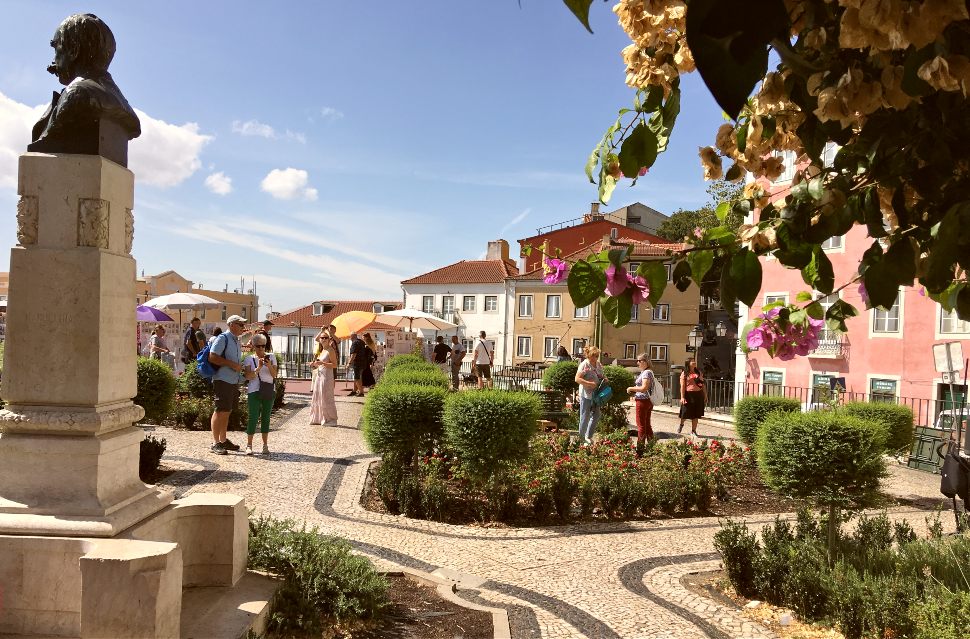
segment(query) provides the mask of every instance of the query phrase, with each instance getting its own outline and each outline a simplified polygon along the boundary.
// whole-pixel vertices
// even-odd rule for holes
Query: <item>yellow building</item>
[[[224,323],[227,317],[238,314],[254,322],[262,319],[258,317],[258,297],[253,289],[231,289],[227,286],[222,290],[215,290],[193,287],[194,283],[171,269],[160,274],[139,277],[136,283],[136,304],[142,304],[152,298],[177,292],[190,292],[208,296],[224,303],[219,307],[183,312],[183,322],[188,322],[192,316],[197,316],[206,324]]]
[[[602,318],[597,301],[585,308],[577,309],[570,298],[565,281],[556,285],[548,285],[543,282],[544,275],[541,268],[511,279],[515,298],[512,308],[514,323],[513,363],[555,361],[557,348],[562,343],[573,357],[577,357],[586,343],[596,344],[611,359],[630,360],[623,363],[631,366],[639,353],[647,352],[657,374],[667,374],[672,364],[682,364],[687,356],[687,335],[698,322],[700,299],[699,288],[693,284],[682,293],[670,281],[671,270],[668,252],[684,249],[683,244],[654,244],[629,240],[606,240],[592,249],[584,249],[564,257],[571,262],[618,244],[630,244],[633,248],[630,267],[636,269],[641,261],[660,260],[667,262],[668,285],[655,308],[645,303],[633,307],[630,323],[618,329]]]

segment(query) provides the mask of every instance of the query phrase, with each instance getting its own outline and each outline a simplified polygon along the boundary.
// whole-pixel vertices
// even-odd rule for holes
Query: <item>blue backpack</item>
[[[207,343],[205,347],[199,352],[196,358],[197,364],[197,370],[200,375],[207,379],[212,379],[221,366],[212,364],[209,360],[209,356],[212,346],[220,340],[218,338],[211,343]],[[223,352],[226,352],[224,347]]]

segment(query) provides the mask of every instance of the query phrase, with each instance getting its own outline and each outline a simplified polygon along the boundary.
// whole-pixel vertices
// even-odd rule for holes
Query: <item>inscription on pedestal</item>
[[[125,212],[125,251],[128,255],[131,253],[133,244],[134,228],[134,218],[132,209],[126,207]]]
[[[79,200],[78,227],[78,246],[108,249],[109,202],[103,199],[83,198]]]
[[[38,199],[36,196],[24,195],[18,200],[16,219],[17,217],[17,232],[18,244],[22,246],[27,246],[37,244],[39,216]]]

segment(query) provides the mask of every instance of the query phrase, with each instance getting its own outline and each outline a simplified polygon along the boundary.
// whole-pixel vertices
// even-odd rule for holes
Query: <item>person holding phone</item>
[[[245,455],[254,455],[252,445],[257,425],[261,425],[262,445],[261,455],[269,455],[268,438],[271,412],[275,397],[275,381],[278,371],[278,365],[274,354],[266,350],[268,340],[265,335],[256,333],[251,340],[253,351],[244,361],[244,370],[251,371],[252,379],[247,372],[248,409],[247,442]]]

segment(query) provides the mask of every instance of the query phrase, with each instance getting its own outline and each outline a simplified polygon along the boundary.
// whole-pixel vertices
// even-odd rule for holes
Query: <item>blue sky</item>
[[[376,2],[132,2],[7,0],[0,35],[0,201],[0,246],[15,245],[16,156],[26,149],[30,126],[59,84],[45,70],[53,54],[48,42],[60,20],[79,9],[97,14],[112,28],[119,46],[110,71],[132,105],[142,113],[144,135],[132,143],[130,168],[136,172],[134,253],[141,273],[173,269],[208,288],[237,287],[241,276],[256,282],[264,312],[285,310],[318,299],[400,299],[399,280],[463,259],[479,258],[489,240],[502,237],[512,244],[544,225],[580,216],[597,196],[582,172],[586,156],[620,109],[631,101],[619,52],[628,43],[607,3],[593,3],[591,36],[558,0],[515,0]],[[668,150],[636,187],[619,186],[606,210],[639,201],[666,213],[703,204],[707,200],[696,148],[712,143],[721,113],[695,74],[685,79],[682,113]]]

